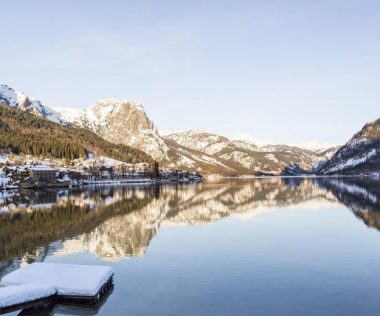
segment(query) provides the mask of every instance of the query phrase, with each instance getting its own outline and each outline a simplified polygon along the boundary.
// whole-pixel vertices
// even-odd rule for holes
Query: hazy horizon
[[[231,137],[248,135],[256,139],[266,139],[278,143],[303,143],[307,142],[344,143],[367,122],[380,117],[377,103],[380,101],[376,81],[379,70],[379,47],[378,37],[380,4],[375,1],[305,1],[298,3],[291,1],[194,1],[187,3],[172,1],[142,1],[138,3],[126,1],[67,1],[60,3],[35,0],[4,2],[1,6],[5,13],[1,21],[3,47],[0,60],[2,72],[0,80],[15,89],[37,98],[50,107],[62,106],[84,108],[101,99],[111,98],[141,101],[148,115],[160,130],[177,129],[203,129]]]

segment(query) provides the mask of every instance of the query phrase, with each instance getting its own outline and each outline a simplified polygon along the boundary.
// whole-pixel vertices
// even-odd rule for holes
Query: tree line
[[[94,133],[86,129],[73,126],[68,126],[55,123],[27,112],[16,109],[12,109],[5,105],[0,105],[0,150],[11,152],[17,154],[21,153],[26,154],[70,160],[81,158],[86,158],[90,152],[129,163],[133,163],[144,162],[153,163],[153,159],[143,151],[121,144],[115,144],[107,141],[101,138]]]

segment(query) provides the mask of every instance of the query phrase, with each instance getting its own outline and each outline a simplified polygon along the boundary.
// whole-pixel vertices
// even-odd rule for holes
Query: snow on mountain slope
[[[226,137],[199,130],[192,130],[188,131],[182,131],[167,133],[164,137],[181,145],[204,152],[222,161],[227,161],[235,165],[235,169],[240,175],[241,172],[260,173],[270,173],[279,174],[288,166],[298,165],[302,170],[311,170],[318,161],[324,159],[324,155],[313,151],[286,145],[264,145],[260,146],[246,139],[230,140]]]
[[[21,92],[16,91],[4,83],[0,83],[0,104],[4,104],[14,108],[20,109],[33,114],[44,117],[52,121],[56,122],[60,122],[59,118],[59,114],[50,108],[42,105],[42,104],[39,100],[29,97],[25,94]]]
[[[243,168],[248,174],[254,170],[250,170],[254,165],[254,160],[245,152],[230,140],[226,137],[201,130],[190,130],[188,131],[184,131],[174,132],[170,134],[166,134],[164,138],[172,141],[184,146],[207,154],[214,157],[214,158],[224,162],[230,162],[235,165],[235,171],[240,174],[242,170],[238,171],[236,168]]]
[[[123,101],[119,101],[112,99],[106,99],[98,102],[91,107],[81,110],[66,108],[56,108],[56,111],[60,113],[61,120],[88,128],[104,139],[116,143],[123,143],[141,149],[158,160],[166,160],[168,148],[158,132],[152,121],[148,118],[141,104],[137,102]]]
[[[178,131],[166,132],[164,136],[160,134],[154,124],[148,117],[140,103],[110,99],[97,102],[93,107],[80,111],[74,109],[56,108],[57,112],[61,113],[60,117],[62,121],[70,122],[90,129],[103,138],[114,143],[123,143],[141,149],[159,161],[165,166],[195,170],[205,173],[234,174],[242,174],[265,173],[280,174],[288,165],[299,165],[302,170],[311,170],[316,163],[326,158],[318,153],[296,147],[283,145],[268,145],[259,147],[255,144],[245,140],[231,140],[226,137],[201,130]]]
[[[372,123],[368,123],[363,127],[361,131],[356,134],[342,147],[336,152],[334,156],[319,168],[318,171],[321,174],[363,174],[379,172],[380,168],[380,118]]]
[[[259,146],[247,140],[239,139],[235,139],[237,140],[232,140],[232,141],[236,146],[247,150],[254,151],[261,151]]]
[[[216,154],[222,150],[227,147],[234,147],[235,145],[226,137],[210,133],[206,131],[200,130],[187,130],[189,131],[175,132],[170,134],[166,134],[165,137],[170,139],[184,146],[212,155]]]
[[[52,108],[57,112],[62,123],[69,123],[74,122],[79,118],[80,118],[83,113],[83,109],[72,108],[68,107],[56,107]]]
[[[332,143],[328,143],[308,142],[301,142],[299,143],[289,143],[286,145],[300,148],[305,149],[319,153],[325,152],[332,149],[333,148],[337,148],[341,147],[341,144]]]
[[[40,101],[30,98],[23,93],[17,92],[5,84],[0,84],[0,102],[9,106],[30,112],[61,124],[72,124],[89,129],[104,139],[117,144],[121,143],[140,149],[153,157],[166,167],[195,170],[206,174],[237,175],[249,175],[258,173],[281,174],[287,167],[292,166],[289,170],[311,170],[322,166],[321,162],[328,159],[335,149],[329,149],[325,151],[314,151],[294,146],[270,144],[264,142],[258,143],[245,139],[230,140],[226,137],[202,130],[174,131],[161,134],[146,114],[141,103],[128,101],[120,101],[112,99],[103,100],[88,108],[82,110],[78,109],[61,107],[54,110],[42,105]]]
[[[16,107],[18,106],[17,99],[17,93],[11,88],[5,84],[1,83],[0,84],[0,102],[10,106],[12,107]]]
[[[126,101],[119,101],[112,99],[99,101],[91,107],[83,110],[79,110],[67,108],[55,108],[56,111],[60,113],[60,120],[66,122],[90,129],[102,138],[115,143],[122,143],[142,150],[150,155],[160,162],[162,166],[184,169],[188,169],[205,173],[227,174],[235,171],[233,168],[209,155],[205,152],[201,152],[194,148],[180,145],[172,141],[167,140],[161,136],[154,124],[147,116],[141,103]]]
[[[328,143],[322,143],[314,141],[312,142],[300,142],[286,143],[280,144],[275,142],[271,140],[267,140],[257,139],[250,136],[246,134],[241,134],[233,139],[233,142],[238,143],[243,146],[253,146],[259,149],[264,147],[269,148],[272,146],[280,145],[283,146],[283,145],[291,147],[295,147],[315,152],[319,153],[327,151],[333,148],[342,146],[340,144]]]

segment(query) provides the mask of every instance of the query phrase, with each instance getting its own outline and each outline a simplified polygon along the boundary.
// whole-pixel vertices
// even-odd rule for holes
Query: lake
[[[372,315],[380,313],[380,181],[366,178],[273,178],[269,179],[227,180],[189,185],[167,186],[109,186],[53,191],[40,191],[13,193],[0,193],[0,276],[36,261],[84,264],[105,264],[115,269],[115,288],[103,305],[97,309],[79,308],[55,305],[37,315],[309,315]],[[15,312],[8,315],[30,315],[31,310]]]

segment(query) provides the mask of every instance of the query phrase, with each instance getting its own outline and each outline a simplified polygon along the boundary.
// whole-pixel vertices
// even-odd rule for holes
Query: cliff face
[[[83,111],[73,122],[83,127],[89,128],[101,137],[111,142],[119,144],[126,144],[132,147],[139,148],[160,161],[167,160],[167,153],[169,149],[166,145],[164,141],[160,136],[153,122],[149,119],[140,103],[134,102],[110,100],[105,100],[97,103],[93,106]]]
[[[319,168],[318,173],[327,175],[336,174],[367,174],[380,173],[380,119],[367,124],[342,147],[338,150],[334,156]]]

